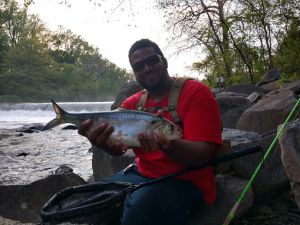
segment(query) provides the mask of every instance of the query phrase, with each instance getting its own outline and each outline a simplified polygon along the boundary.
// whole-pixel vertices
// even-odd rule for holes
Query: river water
[[[91,145],[87,139],[79,135],[76,130],[63,130],[62,125],[43,132],[27,133],[20,133],[15,129],[27,124],[38,123],[46,124],[55,117],[51,104],[47,103],[23,103],[21,104],[0,104],[0,184],[27,184],[39,179],[44,178],[53,173],[59,166],[64,165],[71,167],[75,173],[87,180],[92,174],[92,154],[89,150]],[[66,102],[64,103],[58,103],[63,109],[69,112],[86,112],[109,111],[112,102],[82,102],[76,103]]]
[[[6,128],[9,129],[16,128],[26,124],[35,123],[46,123],[55,117],[55,114],[52,107],[52,103],[24,103],[14,104],[2,103],[0,106],[0,129]],[[112,104],[112,102],[61,102],[63,103],[58,102],[59,105],[65,110],[69,112],[90,112],[105,111],[109,111]]]

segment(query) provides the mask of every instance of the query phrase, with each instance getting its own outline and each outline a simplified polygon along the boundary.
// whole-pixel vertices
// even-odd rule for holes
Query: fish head
[[[151,125],[151,129],[152,129],[156,132],[164,134],[165,137],[169,140],[174,140],[178,139],[182,137],[182,130],[180,127],[164,118],[160,118],[153,121],[152,121]]]

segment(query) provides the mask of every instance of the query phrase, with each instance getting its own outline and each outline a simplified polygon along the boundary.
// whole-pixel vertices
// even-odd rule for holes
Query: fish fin
[[[54,119],[47,123],[41,130],[42,131],[44,131],[52,128],[60,124],[61,124],[61,120],[60,122],[57,118],[54,118]]]
[[[59,119],[61,119],[61,115],[65,113],[67,113],[59,106],[58,105],[52,98],[51,100],[53,107],[54,110],[56,114],[56,118]]]
[[[61,124],[62,122],[62,115],[66,113],[61,107],[57,105],[57,103],[53,100],[51,98],[52,105],[54,110],[56,114],[56,118],[52,120],[43,127],[42,130],[43,131],[50,129]]]

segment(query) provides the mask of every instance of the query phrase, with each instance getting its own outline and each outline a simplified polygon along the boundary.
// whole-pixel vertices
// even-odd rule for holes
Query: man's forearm
[[[163,150],[163,151],[176,161],[182,163],[186,164],[189,166],[196,166],[200,164],[200,163],[209,159],[212,158],[216,151],[217,147],[217,145],[213,143],[205,142],[201,142],[189,141],[181,139],[180,140],[176,140],[171,142],[169,147],[164,149]]]

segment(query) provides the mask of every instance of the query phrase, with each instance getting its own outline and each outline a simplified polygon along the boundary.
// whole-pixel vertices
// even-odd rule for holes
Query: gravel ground
[[[297,206],[294,197],[293,193],[291,191],[282,194],[277,197],[272,199],[268,202],[259,206],[257,206],[251,210],[248,214],[235,223],[235,225],[300,225],[300,211]]]

